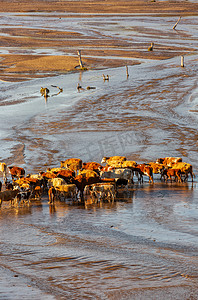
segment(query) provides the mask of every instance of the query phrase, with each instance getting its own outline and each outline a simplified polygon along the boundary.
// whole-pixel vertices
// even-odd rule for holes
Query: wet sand
[[[65,1],[24,1],[16,2],[0,1],[1,20],[0,117],[0,134],[1,140],[0,161],[24,167],[27,173],[38,172],[49,167],[58,167],[61,160],[71,157],[80,157],[84,161],[101,161],[103,156],[122,155],[139,163],[152,161],[164,156],[179,156],[192,165],[196,176],[192,184],[190,177],[186,183],[162,183],[158,175],[154,175],[154,185],[150,185],[146,176],[143,184],[139,184],[136,178],[128,193],[121,188],[115,203],[93,204],[88,197],[84,206],[68,202],[58,202],[53,206],[49,206],[46,194],[40,201],[32,201],[31,206],[10,207],[9,203],[4,203],[0,212],[1,241],[0,246],[0,299],[179,299],[198,299],[197,281],[198,267],[197,263],[198,245],[197,233],[198,209],[198,192],[197,185],[198,163],[197,151],[198,141],[197,127],[198,97],[197,66],[198,59],[197,46],[198,22],[196,2],[184,1],[159,1],[146,1],[120,2],[96,2],[92,5],[84,1],[69,2]],[[83,62],[88,70],[79,71],[77,49],[81,49]],[[50,92],[47,101],[40,94],[41,86],[49,88]],[[183,15],[176,31],[172,29],[179,16]],[[180,67],[180,55],[185,57],[185,68]],[[152,41],[155,49],[150,53],[147,49]],[[109,81],[103,81],[102,74],[111,76]],[[85,89],[77,92],[77,83]],[[127,64],[130,77],[125,76]],[[94,90],[87,90],[87,86],[94,86]],[[64,89],[61,93],[54,85]]]
[[[12,6],[9,1],[0,1],[0,12],[2,12],[4,17],[1,22],[2,26],[1,43],[2,48],[0,78],[3,80],[13,81],[39,77],[51,76],[69,71],[74,71],[78,64],[77,50],[82,49],[83,61],[86,67],[90,69],[102,68],[136,64],[138,59],[168,59],[182,54],[191,53],[196,50],[195,46],[186,44],[178,45],[162,43],[158,44],[158,37],[164,34],[159,26],[152,27],[152,16],[148,21],[148,27],[141,24],[146,21],[144,15],[141,21],[131,28],[123,27],[127,35],[127,39],[117,38],[116,31],[122,29],[122,25],[118,29],[116,19],[121,17],[126,24],[127,20],[130,16],[145,14],[147,19],[149,14],[155,17],[167,18],[170,25],[170,30],[165,36],[173,38],[178,35],[185,38],[185,31],[181,31],[171,30],[180,15],[183,19],[181,23],[185,22],[185,16],[197,16],[198,4],[187,1],[159,1],[153,2],[147,1],[123,1],[119,4],[110,1],[100,2],[71,1],[34,1],[30,3],[28,1],[12,2]],[[110,27],[110,32],[103,33],[106,24],[99,21],[105,12],[107,19],[113,17],[113,21],[109,23]],[[157,51],[147,52],[149,44],[155,40],[155,47]],[[78,23],[80,19],[84,20],[84,29],[80,30]],[[16,26],[7,26],[7,22],[13,21],[16,21]],[[32,14],[31,22],[26,27],[28,15]],[[54,23],[54,27],[48,27],[47,25],[50,20]],[[37,17],[41,26],[35,26],[35,22]],[[68,30],[64,30],[64,19],[67,26]],[[84,31],[88,25],[92,29]],[[5,13],[11,13],[10,17]],[[43,21],[46,20],[46,27]],[[17,15],[19,12],[21,16]]]

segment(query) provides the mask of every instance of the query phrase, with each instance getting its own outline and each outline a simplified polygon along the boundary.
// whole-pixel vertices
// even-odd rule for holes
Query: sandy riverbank
[[[136,28],[130,28],[140,34],[145,34],[150,37],[150,41],[138,41],[132,33],[127,40],[119,39],[116,35],[112,35],[102,32],[87,31],[86,34],[72,27],[73,17],[87,19],[90,23],[94,16],[105,13],[119,16],[121,14],[140,14],[160,16],[164,14],[171,16],[172,24],[170,22],[170,36],[176,34],[176,30],[171,30],[179,15],[183,17],[188,16],[195,15],[198,10],[198,4],[184,1],[158,1],[154,2],[148,1],[122,1],[121,3],[116,1],[98,1],[93,3],[84,1],[49,1],[36,1],[31,2],[27,1],[0,1],[0,12],[7,13],[23,13],[25,16],[29,14],[35,13],[35,18],[43,12],[43,18],[47,18],[46,13],[49,13],[48,18],[54,18],[55,23],[63,19],[71,19],[71,28],[68,32],[62,27],[58,30],[42,27],[38,27],[31,28],[25,25],[25,20],[23,26],[10,26],[1,21],[3,25],[0,46],[3,47],[0,56],[1,67],[0,72],[0,80],[17,81],[55,75],[64,73],[70,71],[76,71],[76,67],[79,63],[78,61],[77,50],[82,49],[83,62],[88,69],[100,69],[104,68],[138,64],[138,60],[147,59],[156,59],[154,60],[168,59],[179,55],[193,53],[196,49],[192,46],[180,46],[172,44],[169,45],[155,42],[155,51],[149,52],[147,50],[151,42],[155,40],[161,33],[159,28],[150,28],[145,27],[143,32],[141,27],[137,25]],[[181,24],[185,22],[181,19]],[[50,52],[45,50],[50,48]]]

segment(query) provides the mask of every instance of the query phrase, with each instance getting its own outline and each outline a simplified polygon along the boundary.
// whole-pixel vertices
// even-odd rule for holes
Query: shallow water
[[[0,281],[0,299],[176,299],[198,299],[197,280],[198,268],[197,261],[198,239],[198,199],[197,176],[192,184],[190,177],[187,183],[163,183],[156,174],[154,185],[149,185],[147,177],[141,186],[136,179],[128,194],[121,189],[115,203],[90,204],[88,200],[84,206],[67,203],[57,202],[55,207],[49,206],[46,195],[40,201],[33,201],[29,207],[12,208],[4,202],[0,213],[0,269],[2,275]],[[58,167],[61,161],[69,157],[80,157],[84,161],[94,160],[100,163],[102,156],[123,155],[138,162],[148,162],[164,156],[180,156],[185,161],[192,164],[196,175],[198,170],[197,141],[198,94],[197,77],[197,54],[185,56],[185,68],[180,68],[180,57],[161,61],[149,61],[129,67],[129,76],[127,80],[125,67],[98,71],[94,70],[80,73],[73,73],[16,83],[0,82],[0,132],[1,140],[0,159],[9,165],[14,164],[25,167],[27,173],[44,170],[49,166]],[[197,44],[194,32],[197,19],[188,18],[190,25],[185,37],[176,41],[179,44],[183,43],[188,46]],[[47,87],[51,90],[47,101],[39,94],[41,86]],[[102,73],[110,75],[110,80],[103,82]],[[76,88],[78,81],[84,89],[79,93]],[[63,92],[58,94],[59,90],[50,85],[56,85],[63,88]],[[114,27],[110,23],[105,32],[112,31]],[[118,23],[125,28],[126,24],[117,18]],[[95,90],[87,90],[86,86],[95,86]],[[109,23],[116,20],[109,17]],[[140,40],[141,35],[135,32]],[[99,25],[96,21],[94,29]],[[170,18],[164,18],[168,23]],[[170,36],[163,40],[168,41]],[[157,24],[159,19],[154,19]],[[117,28],[115,34],[119,33]]]
[[[53,294],[55,299],[80,299],[134,299],[148,298],[152,299],[163,298],[171,299],[175,293],[175,299],[186,299],[191,295],[192,299],[196,299],[197,295],[197,216],[195,212],[198,208],[197,187],[190,184],[178,185],[167,185],[156,182],[155,186],[151,187],[146,183],[142,186],[135,186],[128,196],[120,190],[118,200],[113,204],[86,205],[86,208],[63,203],[56,203],[56,207],[49,207],[45,198],[40,202],[33,202],[29,208],[20,208],[16,210],[6,207],[2,210],[0,217],[2,241],[0,245],[1,261],[1,268],[6,275],[12,278],[11,283],[8,289],[15,299],[27,299],[27,295],[21,295],[20,288],[32,295],[37,300],[39,288],[42,294],[49,293],[43,297],[50,299]],[[6,288],[4,286],[0,295],[1,299],[10,299]],[[5,284],[5,278],[0,283],[0,288]]]

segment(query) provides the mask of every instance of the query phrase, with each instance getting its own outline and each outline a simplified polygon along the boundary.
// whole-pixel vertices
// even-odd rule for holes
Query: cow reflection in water
[[[54,215],[56,212],[56,208],[54,204],[50,205],[49,206],[49,211],[50,215]]]
[[[13,210],[16,217],[20,217],[26,215],[31,215],[32,213],[32,206],[29,206],[25,205],[23,206],[16,206],[14,210]]]
[[[97,197],[94,196],[91,190],[89,193],[87,188],[86,191],[85,201],[84,203],[86,209],[93,208],[95,208],[96,210],[97,207],[102,208],[108,208],[106,209],[116,208],[120,206],[122,202],[132,203],[134,198],[135,192],[134,190],[129,190],[127,191],[123,188],[119,188],[121,189],[117,189],[115,199],[114,197],[114,201],[110,201],[110,198],[106,197],[101,197],[103,198]]]

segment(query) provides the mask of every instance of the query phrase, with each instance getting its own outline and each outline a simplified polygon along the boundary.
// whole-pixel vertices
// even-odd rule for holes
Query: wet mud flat
[[[170,14],[166,9],[154,16],[110,14],[106,17],[94,13],[81,15],[76,10],[56,12],[51,5],[52,14],[36,11],[36,5],[41,2],[34,1],[35,11],[30,11],[29,3],[24,1],[23,11],[3,14],[1,20],[2,36],[1,53],[0,132],[1,142],[0,161],[24,167],[27,173],[39,172],[49,167],[59,167],[60,161],[72,157],[78,157],[85,161],[101,161],[102,156],[123,155],[139,163],[152,161],[159,157],[178,156],[192,165],[196,176],[192,184],[190,178],[187,183],[162,183],[158,176],[154,176],[154,185],[149,184],[146,177],[142,185],[135,182],[128,193],[121,189],[115,202],[94,204],[87,201],[84,206],[68,202],[56,202],[54,206],[49,206],[46,194],[40,201],[32,201],[30,206],[12,207],[7,203],[1,208],[0,215],[1,240],[0,245],[0,299],[188,299],[198,299],[197,235],[198,203],[197,177],[198,169],[197,148],[198,144],[197,123],[198,102],[197,69],[197,17],[192,14],[192,6],[185,5],[185,13],[175,32],[171,28],[178,18],[180,5]],[[73,68],[79,63],[76,52],[80,45],[82,50],[82,57],[88,69],[85,73]],[[51,90],[46,101],[40,94],[41,85]],[[180,55],[185,56],[185,68],[180,67]],[[154,40],[154,52],[147,52],[150,42]],[[110,76],[110,81],[103,81],[102,73]],[[78,92],[76,88],[79,82],[84,89]],[[61,94],[53,85],[63,88]],[[87,86],[95,86],[95,90],[87,90]],[[125,75],[128,64],[129,78]],[[49,2],[41,1],[46,6]]]

